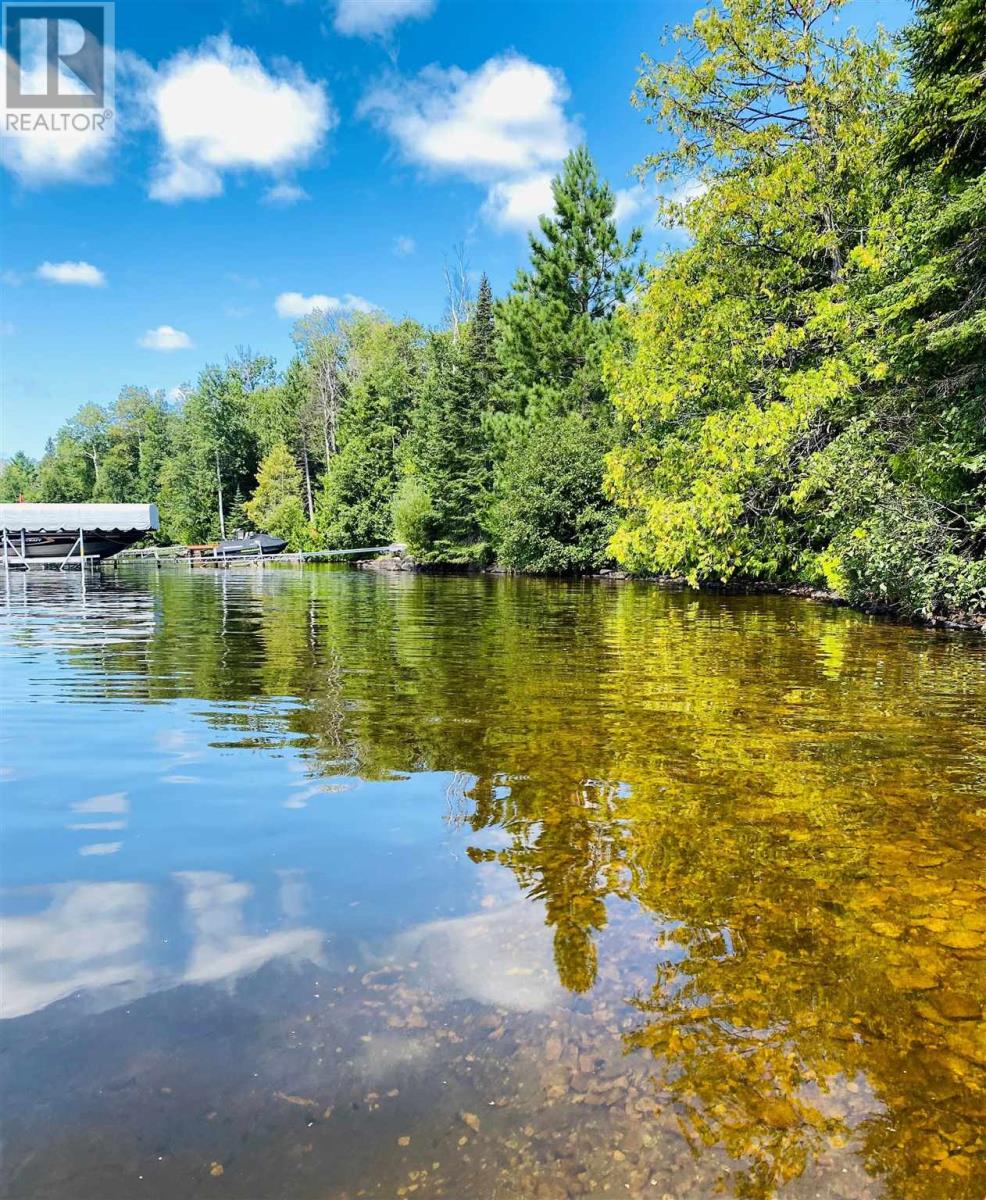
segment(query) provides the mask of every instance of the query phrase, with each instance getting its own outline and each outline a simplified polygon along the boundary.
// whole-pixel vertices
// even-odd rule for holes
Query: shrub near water
[[[591,571],[609,561],[606,548],[613,530],[615,513],[601,495],[600,482],[607,439],[588,419],[574,413],[567,416],[548,418],[534,425],[513,443],[504,466],[502,484],[491,518],[502,562],[515,568],[538,573],[579,573]]]

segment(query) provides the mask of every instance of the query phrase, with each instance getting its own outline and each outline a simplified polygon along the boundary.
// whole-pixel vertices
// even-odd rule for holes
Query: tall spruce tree
[[[986,10],[980,0],[926,0],[918,5],[916,21],[903,33],[913,90],[895,135],[895,165],[920,169],[932,167],[945,179],[971,179],[986,170]]]
[[[501,376],[501,370],[497,354],[498,335],[495,317],[495,301],[488,278],[484,272],[481,278],[476,301],[469,324],[466,340],[466,365],[470,388],[479,409],[488,409],[494,402],[494,395]]]
[[[600,180],[592,157],[583,145],[569,154],[552,185],[554,213],[540,218],[538,234],[529,235],[531,266],[518,272],[512,291],[499,310],[500,356],[512,409],[544,415],[578,411],[587,414],[606,402],[602,378],[602,351],[611,333],[611,318],[617,306],[627,298],[643,275],[643,265],[637,260],[642,231],[635,227],[624,242],[619,237],[615,219],[616,197],[607,183]]]
[[[417,505],[422,491],[428,498],[430,509],[426,520],[419,520],[415,549],[421,556],[448,562],[470,561],[483,557],[484,521],[492,480],[492,464],[484,429],[484,416],[490,407],[492,392],[498,373],[493,295],[487,278],[484,274],[468,325],[458,338],[442,333],[432,338],[430,348],[430,371],[415,417],[409,465],[416,483],[402,488],[397,505]]]
[[[600,180],[590,152],[582,146],[569,154],[552,186],[554,213],[540,218],[539,233],[530,235],[530,266],[518,272],[512,292],[497,310],[498,356],[502,371],[495,414],[486,422],[497,459],[495,496],[490,515],[497,555],[505,565],[532,571],[590,570],[601,563],[610,523],[610,507],[602,493],[604,441],[600,430],[610,425],[611,412],[603,377],[603,355],[615,333],[615,313],[639,283],[644,269],[638,257],[642,231],[634,228],[625,242],[620,240],[615,219],[616,197],[606,182]]]
[[[894,166],[905,169],[929,194],[925,210],[906,223],[904,244],[915,269],[895,296],[912,336],[923,362],[910,365],[934,376],[938,400],[944,386],[953,398],[957,390],[982,396],[986,377],[986,85],[986,10],[980,0],[926,0],[905,37],[913,88],[890,141]]]

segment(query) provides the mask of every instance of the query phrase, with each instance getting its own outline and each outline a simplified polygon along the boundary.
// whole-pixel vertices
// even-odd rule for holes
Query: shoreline
[[[578,575],[545,576],[495,565],[481,568],[455,564],[421,563],[409,556],[393,555],[361,560],[351,564],[357,569],[382,573],[403,573],[429,575],[461,575],[512,576],[535,579],[546,578],[595,580],[601,582],[635,582],[656,584],[669,589],[717,595],[781,595],[813,601],[914,627],[977,633],[986,637],[986,614],[958,614],[950,617],[936,616],[906,615],[887,607],[854,605],[839,594],[807,584],[786,585],[760,581],[725,584],[704,584],[696,588],[683,579],[667,576],[633,575],[627,572],[609,569]]]

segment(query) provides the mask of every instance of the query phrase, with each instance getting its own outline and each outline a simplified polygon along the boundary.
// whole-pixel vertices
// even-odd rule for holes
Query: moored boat
[[[224,558],[265,555],[276,555],[282,553],[287,545],[286,541],[266,534],[249,534],[241,537],[220,541],[213,552],[216,557]]]
[[[85,559],[103,559],[117,554],[159,528],[158,510],[155,504],[56,504],[0,503],[0,526],[2,530],[4,560],[13,565],[25,565],[33,560],[54,562]]]

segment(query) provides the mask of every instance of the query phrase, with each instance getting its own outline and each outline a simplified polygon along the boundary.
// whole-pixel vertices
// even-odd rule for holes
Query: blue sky
[[[3,141],[0,341],[3,395],[0,454],[41,451],[46,437],[83,402],[110,403],[126,383],[172,390],[243,344],[288,364],[292,318],[317,302],[341,309],[370,305],[433,324],[443,317],[443,262],[461,242],[471,269],[488,273],[497,294],[509,288],[553,171],[567,148],[584,139],[621,199],[623,224],[643,223],[652,254],[668,240],[655,228],[631,170],[655,145],[655,133],[629,103],[641,51],[658,58],[672,51],[661,39],[666,25],[691,17],[691,0],[238,0],[167,3],[119,0],[115,6],[116,84],[114,135],[54,144],[50,133]],[[842,23],[896,29],[910,17],[907,0],[858,0],[847,9]]]

